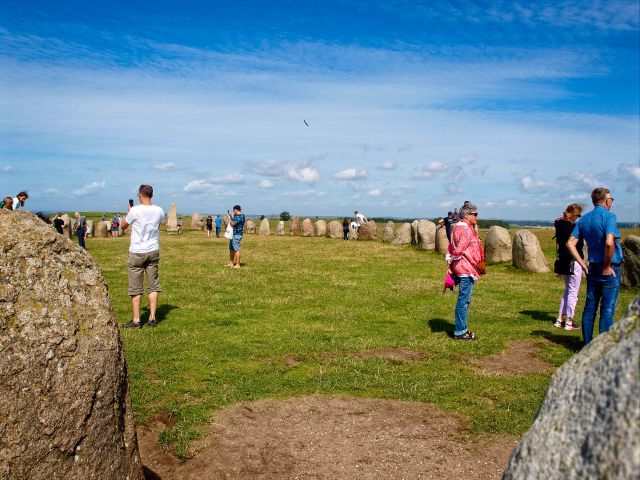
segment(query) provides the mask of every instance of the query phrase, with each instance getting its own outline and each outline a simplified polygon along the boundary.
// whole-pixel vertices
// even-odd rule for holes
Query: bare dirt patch
[[[353,357],[363,359],[377,358],[403,362],[412,363],[420,362],[427,356],[425,353],[403,348],[382,348],[352,352],[336,352],[317,355],[317,358],[330,359],[336,359],[348,357]],[[280,357],[270,357],[263,360],[269,362],[279,362],[288,367],[296,367],[304,360],[294,355],[288,354]]]
[[[553,365],[545,361],[539,357],[541,349],[537,342],[529,340],[519,340],[509,342],[507,349],[497,355],[493,356],[485,357],[475,360],[475,364],[480,368],[483,373],[491,375],[504,375],[509,376],[522,375],[536,373],[543,373],[553,368]]]
[[[471,439],[463,421],[430,405],[417,402],[325,396],[306,396],[279,401],[271,400],[240,403],[216,413],[205,441],[207,445],[192,459],[180,465],[173,457],[158,460],[157,450],[143,434],[140,448],[143,462],[147,467],[148,478],[167,480],[181,479],[380,479],[495,479],[500,478],[516,441],[514,437],[494,435]]]

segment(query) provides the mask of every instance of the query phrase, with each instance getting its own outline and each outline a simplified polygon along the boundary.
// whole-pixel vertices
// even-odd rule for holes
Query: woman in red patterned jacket
[[[477,218],[477,207],[470,202],[466,202],[459,211],[460,221],[453,225],[448,253],[446,257],[455,282],[459,287],[459,292],[455,312],[454,340],[474,340],[476,335],[467,329],[468,310],[475,282],[485,273],[484,252],[476,232]]]

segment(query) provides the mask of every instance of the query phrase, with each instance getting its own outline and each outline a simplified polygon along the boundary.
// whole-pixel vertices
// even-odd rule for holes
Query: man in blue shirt
[[[595,188],[591,195],[594,209],[582,217],[576,224],[567,244],[567,248],[575,260],[580,264],[587,275],[587,294],[582,319],[582,333],[585,347],[592,339],[595,317],[600,306],[600,317],[599,330],[600,334],[608,332],[612,324],[620,287],[621,264],[623,260],[621,247],[618,242],[620,234],[617,228],[617,219],[615,214],[610,211],[614,200],[609,190],[605,188]],[[586,241],[588,249],[588,267],[578,253],[576,246],[580,239]]]
[[[221,227],[222,223],[222,218],[219,216],[221,215],[216,215],[215,222],[216,234],[216,238],[219,238],[220,236]]]
[[[233,216],[228,213],[228,220],[233,227],[233,236],[229,243],[230,257],[230,263],[226,266],[233,268],[240,268],[240,243],[243,237],[244,226],[245,222],[245,217],[242,213],[240,205],[235,205],[233,208]]]

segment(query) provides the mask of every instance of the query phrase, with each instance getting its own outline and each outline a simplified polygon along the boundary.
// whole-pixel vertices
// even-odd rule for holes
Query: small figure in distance
[[[216,238],[220,238],[220,234],[222,223],[222,219],[219,214],[217,214],[215,220]]]
[[[439,224],[444,226],[445,228],[447,238],[450,243],[451,237],[451,228],[452,226],[455,222],[453,218],[453,213],[452,211],[448,211],[447,216],[439,220]]]
[[[54,219],[53,222],[54,227],[59,234],[64,234],[63,227],[64,229],[65,224],[63,219],[62,218],[61,213],[57,213],[57,214]]]
[[[86,250],[85,240],[86,222],[86,218],[78,212],[75,212],[75,220],[73,226],[74,231],[75,231],[79,246]]]
[[[594,209],[583,216],[576,224],[567,243],[567,248],[575,260],[587,274],[587,288],[586,299],[582,317],[582,330],[584,346],[588,345],[592,339],[595,321],[598,310],[600,311],[599,334],[608,332],[612,325],[618,296],[620,288],[621,264],[623,260],[622,250],[618,242],[621,235],[617,227],[617,216],[611,211],[614,200],[609,189],[600,187],[593,190],[591,196]],[[588,247],[588,266],[580,256],[577,247],[579,240],[584,240]]]
[[[25,202],[29,197],[28,193],[25,191],[20,191],[13,199],[13,210],[17,210],[23,208]]]
[[[350,220],[348,217],[344,217],[342,224],[343,232],[343,240],[347,241],[348,239],[350,224]]]
[[[116,213],[113,213],[111,220],[111,232],[112,238],[116,238],[119,236],[120,220]]]
[[[102,213],[101,217],[101,221],[104,221],[102,222],[106,221],[106,214],[104,213]]]
[[[177,221],[177,234],[179,235],[182,233],[183,223],[182,217],[179,217]]]
[[[356,218],[357,228],[357,229],[359,233],[359,229],[362,224],[368,222],[368,219],[362,214],[357,211],[355,211],[354,214]]]
[[[580,327],[573,321],[575,308],[577,302],[582,276],[582,267],[573,258],[566,245],[574,228],[582,213],[582,207],[574,203],[567,206],[564,211],[562,217],[556,219],[554,223],[556,244],[557,248],[557,259],[554,265],[554,272],[562,277],[565,283],[565,290],[561,300],[557,319],[554,324],[555,327],[567,330],[572,330]],[[585,243],[582,239],[577,242],[576,248],[581,258],[584,258],[583,248]]]
[[[128,293],[132,302],[132,320],[124,324],[125,328],[141,328],[140,311],[141,298],[144,292],[144,278],[146,278],[149,301],[149,318],[147,324],[150,328],[156,326],[156,314],[158,294],[162,291],[159,280],[158,269],[160,257],[159,234],[159,228],[164,216],[163,208],[152,204],[153,190],[152,185],[140,185],[138,196],[140,204],[134,206],[128,205],[128,213],[122,221],[123,233],[130,225],[132,230],[128,258]]]
[[[454,340],[474,340],[476,335],[467,329],[468,311],[475,282],[485,273],[484,252],[480,241],[473,226],[477,223],[477,207],[471,203],[466,203],[460,210],[460,221],[454,224],[446,258],[454,280],[455,284],[459,286],[458,298],[455,310]]]
[[[208,215],[205,222],[206,225],[207,237],[210,238],[212,229],[213,229],[213,219],[211,215]]]
[[[3,199],[1,208],[4,209],[13,210],[13,198],[9,196],[8,196]]]
[[[245,216],[242,212],[240,205],[235,205],[233,208],[233,216],[229,213],[227,217],[228,221],[233,228],[233,237],[229,240],[230,262],[227,267],[239,269],[241,267],[240,258],[240,246],[243,236],[245,220]]]

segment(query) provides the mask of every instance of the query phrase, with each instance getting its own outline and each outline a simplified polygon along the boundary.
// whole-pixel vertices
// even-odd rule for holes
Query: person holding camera
[[[233,216],[229,213],[227,216],[227,220],[233,228],[233,235],[229,242],[230,262],[227,267],[239,269],[241,267],[240,260],[240,243],[243,237],[245,218],[244,214],[242,212],[240,205],[235,205],[233,208]]]
[[[141,328],[140,311],[141,298],[144,291],[143,281],[146,276],[149,301],[149,318],[147,325],[151,327],[156,327],[156,314],[158,293],[162,291],[159,280],[158,269],[160,257],[159,246],[159,230],[160,224],[164,217],[164,212],[162,208],[152,204],[153,190],[152,185],[140,185],[138,196],[141,204],[133,206],[130,200],[128,213],[121,223],[123,233],[130,225],[132,229],[128,260],[128,293],[132,301],[132,319],[124,324],[125,328]]]

